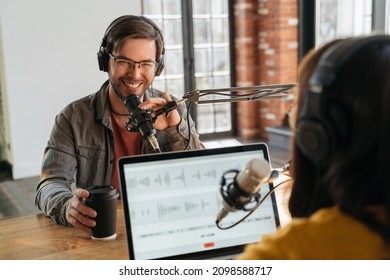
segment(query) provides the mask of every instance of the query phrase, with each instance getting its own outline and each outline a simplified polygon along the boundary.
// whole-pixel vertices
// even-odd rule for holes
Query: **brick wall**
[[[298,56],[298,1],[294,0],[234,0],[235,31],[236,73],[237,86],[244,86],[268,84],[296,83]],[[268,126],[277,126],[282,124],[286,113],[285,100],[264,100],[256,102],[242,102],[237,104],[237,128],[238,136],[248,139],[259,138],[268,139],[268,135],[264,128]]]

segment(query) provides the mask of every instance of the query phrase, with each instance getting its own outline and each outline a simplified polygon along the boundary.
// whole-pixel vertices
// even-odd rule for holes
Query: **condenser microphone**
[[[261,187],[268,182],[271,175],[271,170],[269,162],[263,159],[253,159],[247,163],[245,170],[236,173],[236,175],[230,184],[226,185],[225,173],[222,177],[221,184],[221,191],[223,207],[217,216],[217,224],[226,217],[229,212],[234,212],[238,210],[246,210],[245,206],[253,200],[258,194]]]
[[[124,103],[126,107],[130,114],[130,119],[126,122],[126,126],[129,131],[139,131],[144,139],[148,140],[155,152],[161,152],[156,136],[156,130],[153,125],[153,119],[151,115],[151,110],[143,110],[139,108],[141,102],[138,96],[134,94],[130,94],[125,100]],[[127,127],[130,123],[133,127],[131,128]]]

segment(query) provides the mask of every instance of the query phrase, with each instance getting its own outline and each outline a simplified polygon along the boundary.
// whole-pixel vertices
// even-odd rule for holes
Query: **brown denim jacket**
[[[114,139],[111,125],[108,95],[108,81],[102,85],[101,89],[97,92],[73,102],[66,107],[56,116],[54,125],[46,148],[45,148],[40,180],[36,188],[35,205],[58,224],[68,225],[65,214],[68,201],[73,196],[71,188],[72,184],[76,183],[76,187],[86,188],[97,185],[107,185],[111,183],[111,178],[114,155]],[[162,131],[157,131],[157,139],[162,152],[184,150],[188,142],[189,134],[185,104],[180,104],[177,109],[182,119],[178,126],[168,128]],[[191,135],[189,149],[199,149],[204,148],[200,141],[193,122],[190,117]],[[146,90],[145,99],[162,96],[162,92],[155,90]],[[148,141],[143,140],[142,147],[143,154],[152,153],[153,149]]]

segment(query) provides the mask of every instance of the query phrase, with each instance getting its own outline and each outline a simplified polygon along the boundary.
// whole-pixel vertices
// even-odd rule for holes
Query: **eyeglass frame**
[[[119,59],[119,63],[121,62],[127,64],[125,65],[131,69],[138,64],[138,69],[145,72],[151,71],[155,69],[158,63],[155,61],[135,61],[128,58],[122,58],[114,56],[112,53],[108,53],[110,58],[112,58],[116,64],[117,64]],[[149,63],[151,67],[153,63],[154,68],[146,69],[141,68],[141,65],[144,65],[149,66]],[[118,64],[120,65],[122,65],[122,64]]]

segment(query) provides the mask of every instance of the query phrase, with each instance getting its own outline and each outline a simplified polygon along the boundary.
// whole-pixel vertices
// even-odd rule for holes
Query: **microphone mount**
[[[224,230],[231,229],[239,224],[247,218],[256,210],[257,210],[267,197],[268,197],[281,185],[287,182],[292,181],[292,179],[289,173],[290,169],[291,160],[290,160],[282,164],[282,167],[276,169],[272,169],[270,175],[265,183],[269,184],[274,182],[281,175],[286,175],[290,179],[286,179],[279,183],[271,189],[262,197],[260,192],[247,197],[251,199],[247,203],[251,203],[256,202],[256,204],[250,208],[245,208],[245,203],[241,204],[236,202],[235,208],[239,210],[250,211],[245,216],[231,225],[226,227],[221,227],[221,222],[226,215],[230,211],[226,210],[222,211],[217,215],[216,225],[219,229]],[[228,191],[232,186],[231,182],[226,188],[226,183],[225,174],[232,173],[233,171],[236,175],[240,172],[237,170],[229,170],[222,176],[220,192],[221,192],[222,198],[226,200],[228,197]],[[229,203],[230,197],[228,201]]]
[[[130,132],[137,132],[139,131],[138,127],[140,124],[136,117],[142,114],[144,114],[145,121],[150,121],[153,123],[155,122],[155,118],[152,117],[152,112],[151,110],[147,110],[143,111],[140,110],[140,111],[133,115],[134,116],[129,117],[125,124],[126,130]]]

